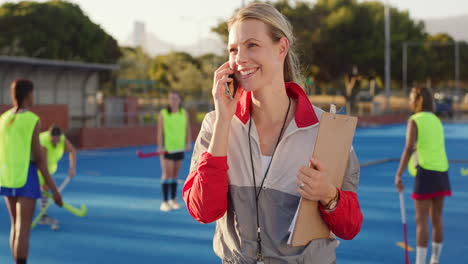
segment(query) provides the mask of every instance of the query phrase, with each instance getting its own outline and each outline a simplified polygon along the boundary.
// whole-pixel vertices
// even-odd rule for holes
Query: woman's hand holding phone
[[[230,121],[236,110],[237,104],[238,101],[242,92],[239,90],[235,91],[235,93],[231,99],[227,91],[229,84],[234,82],[234,79],[228,75],[234,74],[234,70],[229,68],[229,62],[226,62],[215,71],[214,76],[213,90],[212,91],[213,96],[215,105],[216,117],[217,120]]]
[[[237,87],[237,85],[234,74],[230,74],[229,73],[228,78],[233,79],[233,81],[226,83],[225,84],[225,94],[227,94],[231,100],[233,100],[236,93]]]

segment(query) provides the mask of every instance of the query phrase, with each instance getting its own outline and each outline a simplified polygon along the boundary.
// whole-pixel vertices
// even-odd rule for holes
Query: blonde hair
[[[302,78],[300,74],[299,60],[295,52],[295,39],[293,35],[293,30],[291,25],[285,16],[280,13],[276,8],[271,5],[266,3],[254,2],[237,11],[231,18],[228,23],[228,32],[235,22],[251,19],[258,20],[266,24],[272,41],[276,43],[279,42],[282,37],[286,37],[289,42],[288,54],[286,56],[283,70],[285,82],[291,82],[302,83]]]

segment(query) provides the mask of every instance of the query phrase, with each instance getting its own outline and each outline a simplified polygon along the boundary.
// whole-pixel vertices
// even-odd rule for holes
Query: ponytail
[[[29,80],[25,79],[18,79],[14,81],[13,81],[10,87],[11,95],[13,103],[13,105],[17,108],[14,112],[14,114],[9,122],[8,123],[10,127],[13,123],[14,123],[16,115],[20,110],[23,106],[24,101],[33,91],[34,87],[33,83]]]

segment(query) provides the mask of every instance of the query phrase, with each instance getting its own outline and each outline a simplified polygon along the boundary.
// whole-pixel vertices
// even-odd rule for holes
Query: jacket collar
[[[295,115],[295,121],[299,129],[300,128],[310,126],[315,124],[319,121],[310,101],[302,88],[297,84],[293,82],[286,82],[285,84],[287,95],[291,98],[297,100],[297,105]],[[252,92],[243,91],[238,103],[235,115],[239,118],[244,125],[249,121],[250,116],[250,112],[252,100]]]

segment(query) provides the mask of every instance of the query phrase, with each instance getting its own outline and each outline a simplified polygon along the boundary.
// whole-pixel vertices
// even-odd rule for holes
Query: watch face
[[[327,209],[330,210],[334,209],[336,207],[337,203],[337,202],[338,201],[334,200]]]

